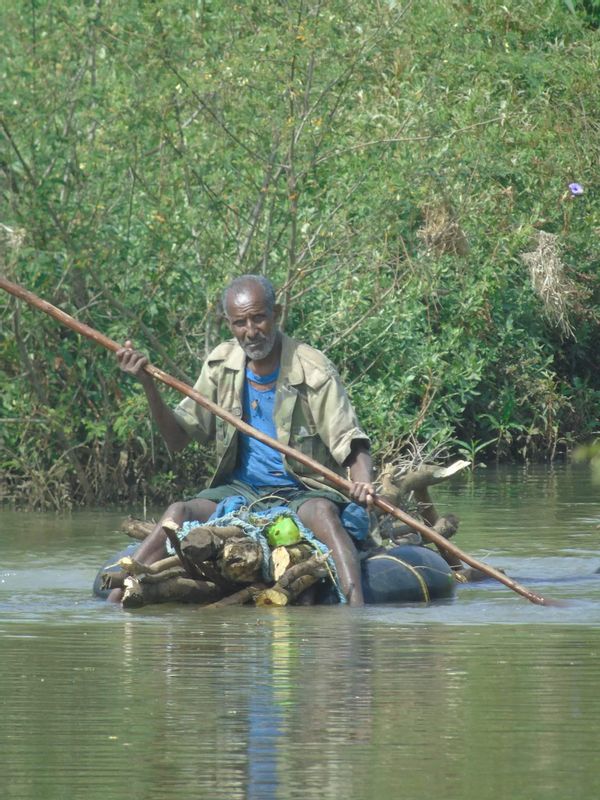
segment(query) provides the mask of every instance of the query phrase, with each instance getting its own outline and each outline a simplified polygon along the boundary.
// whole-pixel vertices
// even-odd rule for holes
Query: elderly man
[[[374,491],[368,438],[359,427],[356,415],[334,368],[322,353],[283,334],[278,327],[280,308],[276,303],[273,285],[264,277],[246,274],[233,280],[223,292],[222,303],[227,323],[234,338],[217,346],[209,355],[194,388],[205,397],[279,441],[284,442],[342,475],[349,469],[353,502],[369,506]],[[350,501],[327,485],[321,477],[296,461],[289,462],[279,452],[238,431],[186,397],[174,410],[166,405],[151,376],[142,370],[148,359],[127,344],[116,354],[121,369],[141,381],[154,419],[170,451],[179,451],[192,439],[216,444],[218,467],[209,487],[190,500],[171,504],[151,535],[141,544],[135,558],[147,564],[165,556],[165,536],[160,523],[170,517],[180,524],[186,521],[207,521],[220,501],[231,495],[242,495],[250,502],[274,496],[284,501],[317,538],[331,549],[342,590],[351,605],[363,605],[360,571],[355,546],[340,520],[340,512]],[[119,599],[116,591],[110,599]]]

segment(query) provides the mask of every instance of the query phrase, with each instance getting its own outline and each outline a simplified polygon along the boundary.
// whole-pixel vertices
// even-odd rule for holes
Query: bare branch
[[[261,155],[250,148],[233,133],[225,123],[202,97],[189,83],[170,61],[165,58],[163,60],[166,66],[191,93],[200,107],[212,118],[228,137],[254,159],[264,163],[269,161]]]
[[[238,254],[237,265],[240,266],[245,259],[257,227],[259,221],[262,214],[265,202],[270,185],[276,183],[283,171],[283,167],[279,165],[276,170],[274,169],[279,147],[279,135],[276,138],[269,161],[265,171],[265,176],[252,212],[250,219],[250,225],[244,240],[238,248]]]
[[[381,306],[386,297],[395,289],[395,284],[393,284],[382,294],[381,294],[375,302],[369,306],[365,313],[361,316],[345,330],[341,333],[328,345],[322,349],[322,352],[326,353],[332,350],[338,343],[352,334],[364,321],[364,320],[373,315],[374,311]]]

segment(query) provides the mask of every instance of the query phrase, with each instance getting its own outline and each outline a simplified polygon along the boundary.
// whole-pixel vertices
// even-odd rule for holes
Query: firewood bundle
[[[167,519],[162,527],[177,554],[151,565],[142,564],[129,557],[119,560],[120,572],[105,572],[105,588],[124,587],[123,605],[130,608],[156,603],[172,601],[194,603],[215,607],[253,603],[258,606],[274,605],[283,606],[297,602],[318,581],[331,575],[327,562],[327,557],[304,540],[294,545],[274,547],[270,553],[269,584],[263,578],[264,553],[260,543],[235,524],[225,527],[203,525],[193,528],[179,541],[177,524]],[[418,468],[399,472],[390,463],[381,470],[378,492],[396,505],[409,498],[416,503],[416,513],[436,531],[448,539],[456,533],[459,524],[456,515],[440,516],[431,498],[429,487],[447,480],[470,465],[465,461],[457,461],[447,467],[423,464]],[[370,534],[371,549],[394,546],[399,543],[421,543],[421,537],[391,518],[379,516]],[[143,541],[155,525],[130,518],[123,523],[123,530],[132,538]],[[452,567],[457,577],[469,580],[478,578],[473,571],[465,570],[461,562],[439,545],[438,551]]]
[[[241,527],[233,526],[224,527],[201,525],[188,531],[180,542],[177,536],[178,525],[167,519],[162,525],[166,535],[175,547],[176,554],[149,565],[143,564],[128,556],[119,560],[119,572],[106,571],[103,576],[105,588],[122,587],[124,591],[122,603],[125,608],[136,608],[144,605],[174,601],[221,607],[252,602],[258,606],[283,606],[294,603],[310,586],[331,575],[327,562],[328,554],[315,549],[308,542],[302,541],[294,545],[277,547],[270,551],[270,573],[274,579],[268,584],[263,579],[263,549],[258,541],[247,535]],[[131,529],[132,521],[125,523]],[[141,525],[136,530],[144,530]]]

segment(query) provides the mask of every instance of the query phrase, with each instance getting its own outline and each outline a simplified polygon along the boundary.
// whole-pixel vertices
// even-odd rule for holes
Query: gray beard
[[[267,338],[262,338],[251,343],[240,343],[244,352],[249,359],[253,361],[259,361],[267,357],[273,349],[277,340],[277,331],[274,331],[271,337]]]

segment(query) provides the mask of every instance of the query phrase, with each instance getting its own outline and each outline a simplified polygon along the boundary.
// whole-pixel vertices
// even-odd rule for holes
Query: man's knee
[[[217,502],[203,498],[195,498],[186,502],[187,516],[187,521],[207,522],[217,507]]]
[[[339,521],[339,513],[337,505],[333,502],[325,498],[314,498],[303,503],[298,510],[298,514],[302,522],[307,524],[311,521],[318,520]]]
[[[178,519],[184,518],[186,511],[186,505],[185,501],[177,501],[170,504],[166,510],[164,517]]]
[[[183,501],[177,501],[171,504],[165,513],[164,518],[169,518],[173,519],[180,524],[187,521],[194,521],[203,522],[207,521],[216,508],[216,504],[212,501],[202,498],[192,498],[194,499]]]

